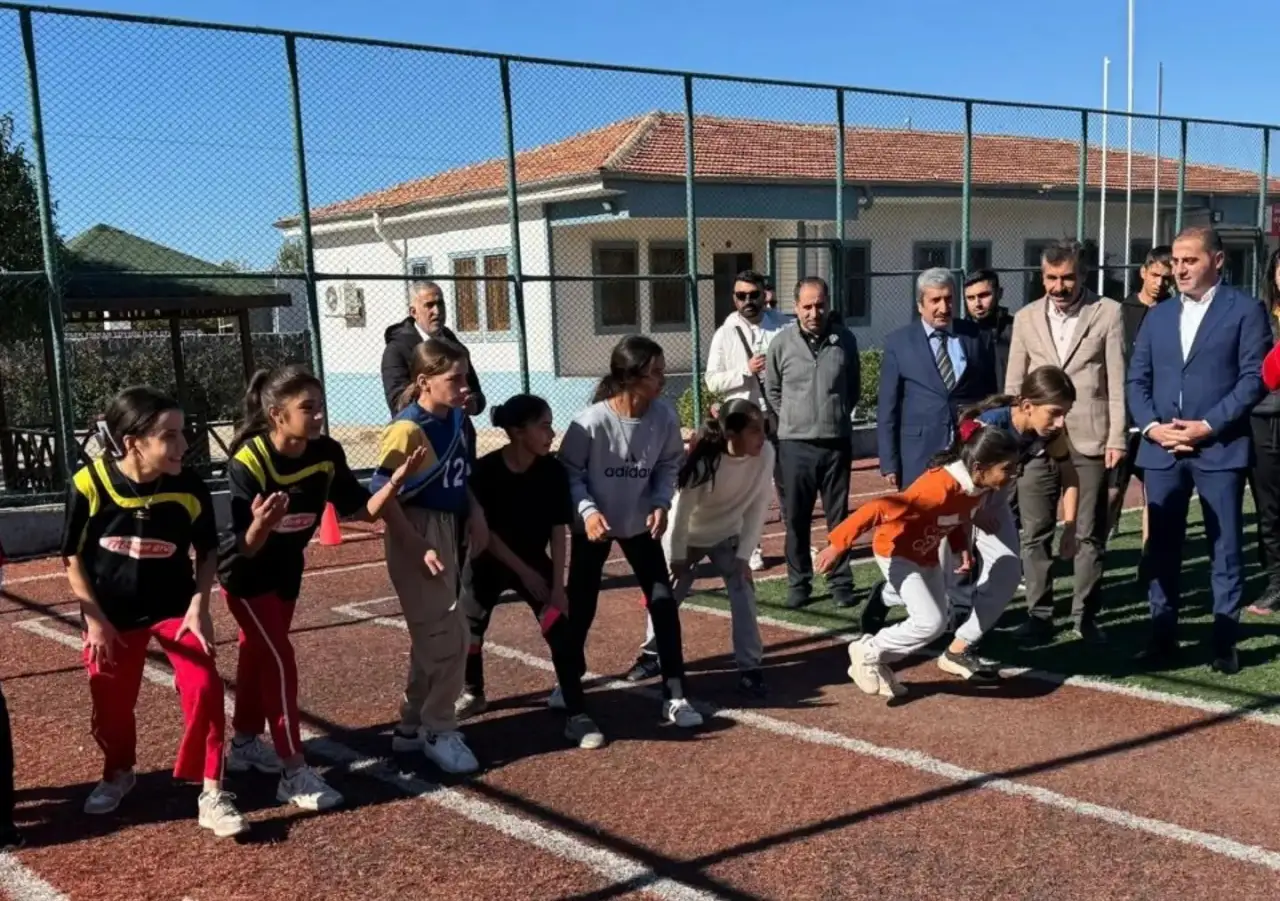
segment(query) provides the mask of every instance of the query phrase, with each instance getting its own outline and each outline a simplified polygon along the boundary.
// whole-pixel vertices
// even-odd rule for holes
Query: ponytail
[[[414,349],[410,366],[410,382],[396,399],[396,412],[398,413],[418,401],[421,394],[419,379],[435,377],[446,372],[457,363],[468,359],[467,354],[462,346],[451,340],[441,337],[430,337],[418,344]]]
[[[258,369],[250,379],[242,403],[242,416],[241,421],[233,436],[230,447],[232,457],[239,448],[252,438],[266,433],[269,429],[269,422],[262,401],[263,390],[272,374],[269,369]]]
[[[1011,406],[1017,401],[1013,395],[1004,394],[990,395],[978,403],[961,410],[958,416],[958,422],[962,424],[966,422],[976,420],[983,414],[992,410]]]
[[[695,435],[689,451],[677,474],[677,487],[682,490],[696,487],[710,481],[714,488],[714,481],[721,457],[728,452],[729,433],[741,433],[753,420],[763,420],[760,409],[748,399],[736,398],[723,403],[715,415],[707,419]]]
[[[956,431],[955,439],[949,448],[935,455],[929,462],[929,468],[939,468],[958,462],[962,463],[967,471],[971,472],[976,468],[987,468],[1019,459],[1020,449],[1018,438],[1011,432],[1005,429],[985,426],[981,421],[971,418],[960,423]]]
[[[650,366],[655,359],[663,357],[663,349],[658,343],[643,335],[628,335],[621,339],[612,350],[609,373],[602,377],[594,390],[592,403],[598,403],[621,394],[648,374]]]

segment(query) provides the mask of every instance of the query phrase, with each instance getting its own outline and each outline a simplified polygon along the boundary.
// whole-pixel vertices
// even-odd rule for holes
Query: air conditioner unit
[[[351,282],[345,282],[342,287],[343,314],[348,320],[364,318],[365,313],[365,301],[363,289]]]

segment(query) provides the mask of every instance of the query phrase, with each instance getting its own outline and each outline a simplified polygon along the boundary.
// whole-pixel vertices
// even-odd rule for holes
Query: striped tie
[[[938,369],[948,393],[955,388],[956,380],[954,368],[947,349],[948,334],[943,331],[935,332],[937,339],[937,349],[935,357]]]

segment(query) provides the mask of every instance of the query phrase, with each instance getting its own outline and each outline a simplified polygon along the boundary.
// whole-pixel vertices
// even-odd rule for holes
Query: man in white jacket
[[[705,375],[707,389],[725,399],[745,398],[760,406],[768,420],[777,421],[764,396],[763,385],[766,355],[769,343],[785,324],[779,311],[766,307],[766,278],[758,272],[748,270],[737,274],[733,288],[734,312],[730,313],[716,331],[711,341]],[[760,548],[756,547],[750,556],[749,567],[756,572],[764,568]],[[781,509],[783,503],[781,475],[775,464],[774,481]],[[770,430],[769,439],[776,446],[776,435]]]

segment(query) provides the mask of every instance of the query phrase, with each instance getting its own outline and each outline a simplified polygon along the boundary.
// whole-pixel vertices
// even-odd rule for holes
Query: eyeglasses
[[[749,300],[758,300],[761,296],[761,292],[757,290],[747,292],[735,291],[734,294],[735,299],[742,301]]]

